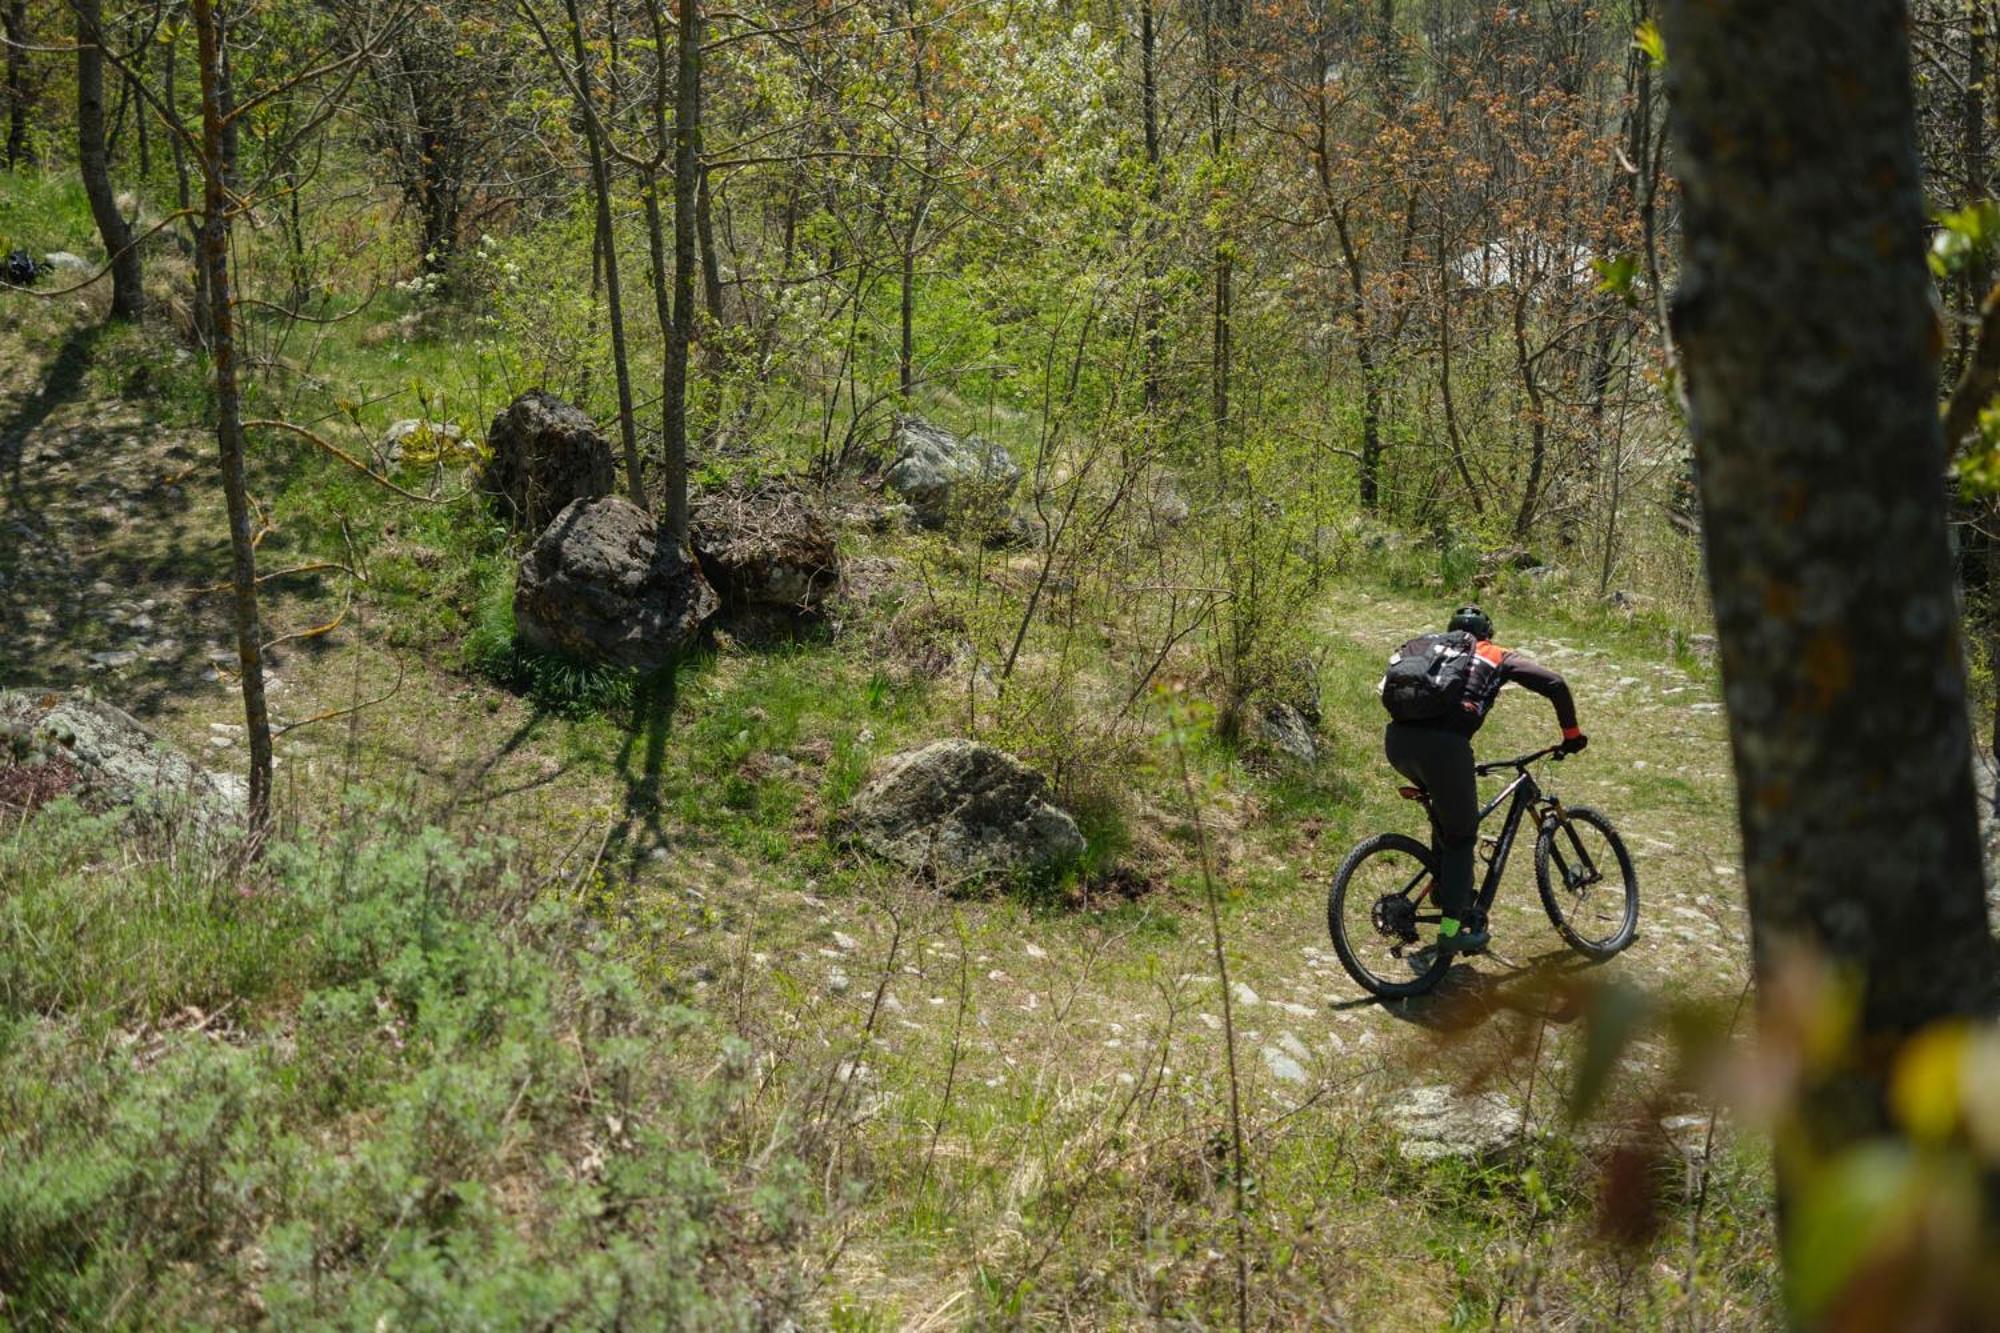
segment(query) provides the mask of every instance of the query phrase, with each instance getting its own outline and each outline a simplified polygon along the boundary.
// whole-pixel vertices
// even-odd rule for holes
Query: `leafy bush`
[[[281,844],[248,875],[221,861],[161,858],[113,842],[115,826],[59,804],[0,842],[0,1204],[0,1314],[13,1325],[244,1324],[264,1318],[287,1327],[752,1326],[781,1319],[800,1297],[786,1259],[807,1214],[798,1171],[783,1160],[742,1165],[749,1050],[583,945],[567,907],[537,900],[504,844],[463,845],[435,829],[398,830],[387,807],[356,802],[331,837]],[[683,1075],[680,1060],[702,1061],[702,1079]]]

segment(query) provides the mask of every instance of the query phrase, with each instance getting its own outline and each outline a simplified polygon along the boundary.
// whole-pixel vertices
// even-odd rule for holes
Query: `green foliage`
[[[1636,28],[1634,35],[1634,45],[1644,53],[1655,70],[1664,69],[1667,61],[1667,51],[1664,37],[1656,21],[1649,18]]]
[[[1637,254],[1626,252],[1611,256],[1594,258],[1589,262],[1598,279],[1595,289],[1599,292],[1616,296],[1629,307],[1636,307],[1638,299],[1638,280],[1641,270],[1641,261]]]
[[[1991,257],[2000,241],[2000,204],[1992,200],[1980,200],[1958,209],[1941,213],[1937,219],[1938,228],[1932,237],[1928,258],[1933,275],[1942,279],[1959,273],[1976,260]]]
[[[730,1128],[749,1091],[745,1053],[696,1014],[648,993],[626,968],[585,948],[568,907],[538,900],[502,845],[464,846],[434,830],[402,830],[389,804],[356,799],[337,828],[272,848],[267,868],[246,878],[190,853],[107,872],[114,825],[58,807],[0,841],[0,878],[11,887],[0,935],[8,970],[0,995],[0,1284],[12,1322],[238,1325],[264,1318],[288,1327],[647,1325],[734,1328],[797,1300],[786,1256],[810,1213],[787,1161],[747,1167]],[[216,936],[230,931],[258,963],[217,972]],[[44,930],[60,921],[72,927],[61,958],[48,954]]]
[[[2000,494],[2000,402],[1982,408],[1978,417],[1976,439],[1953,460],[1951,469],[1962,493],[1970,498]]]

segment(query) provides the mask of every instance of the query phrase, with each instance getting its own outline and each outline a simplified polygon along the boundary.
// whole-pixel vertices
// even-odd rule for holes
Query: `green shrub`
[[[9,961],[0,994],[0,1318],[15,1327],[147,1324],[234,1326],[266,1319],[281,1327],[743,1326],[780,1316],[800,1299],[787,1254],[812,1211],[797,1170],[782,1159],[748,1167],[740,1122],[748,1102],[749,1051],[696,1014],[646,991],[627,967],[585,948],[569,908],[536,901],[505,844],[465,845],[434,829],[401,830],[386,804],[354,802],[333,835],[279,845],[246,877],[222,863],[118,845],[113,823],[54,807],[0,842],[0,957]]]

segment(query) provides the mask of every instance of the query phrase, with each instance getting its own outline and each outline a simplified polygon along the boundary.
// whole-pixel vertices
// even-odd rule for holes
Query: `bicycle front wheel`
[[[1628,851],[1607,817],[1590,807],[1569,806],[1543,826],[1536,843],[1535,868],[1538,889],[1547,914],[1566,942],[1577,952],[1599,961],[1626,949],[1636,934],[1639,900],[1636,876]]]
[[[1435,949],[1435,934],[1440,915],[1433,902],[1435,863],[1430,847],[1401,834],[1380,834],[1361,843],[1351,851],[1335,874],[1328,900],[1328,927],[1337,956],[1354,980],[1377,997],[1394,998],[1424,993],[1434,987],[1449,966],[1449,956]]]

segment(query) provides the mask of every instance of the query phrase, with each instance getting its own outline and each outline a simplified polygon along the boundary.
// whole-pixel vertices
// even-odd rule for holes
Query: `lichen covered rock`
[[[674,543],[663,541],[654,518],[620,496],[573,500],[547,527],[520,561],[514,601],[517,637],[530,649],[564,655],[583,662],[652,670],[667,666],[685,653],[720,603],[692,556]]]
[[[961,739],[942,740],[899,756],[855,797],[844,822],[850,839],[881,856],[945,884],[1052,869],[1080,858],[1087,845],[1073,818],[1050,800],[1046,780],[1015,758],[992,747]]]
[[[491,453],[480,482],[504,516],[520,528],[537,532],[574,501],[608,495],[616,489],[617,475],[611,447],[583,410],[540,389],[521,395],[493,421],[487,440]]]

